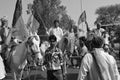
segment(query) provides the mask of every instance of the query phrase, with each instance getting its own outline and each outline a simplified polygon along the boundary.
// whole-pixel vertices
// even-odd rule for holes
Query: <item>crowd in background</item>
[[[87,35],[87,37],[84,36],[78,37],[74,31],[74,28],[70,28],[69,32],[68,30],[63,31],[62,28],[59,27],[59,21],[57,20],[55,20],[53,24],[55,25],[49,29],[48,34],[48,39],[45,44],[48,44],[43,47],[43,44],[39,41],[41,41],[37,33],[37,30],[34,34],[30,35],[36,37],[32,40],[36,43],[38,51],[41,52],[44,57],[43,65],[42,66],[42,70],[47,69],[47,80],[61,80],[66,79],[67,70],[65,69],[71,66],[74,68],[78,68],[80,69],[78,74],[78,80],[119,80],[120,78],[119,74],[118,69],[115,58],[111,55],[111,48],[113,52],[114,50],[111,45],[110,40],[110,36],[108,32],[106,30],[102,29],[100,24],[98,22],[97,26],[96,24],[97,28],[92,30],[88,30]],[[5,73],[1,74],[0,75],[1,79],[6,76],[6,71],[4,68],[8,67],[7,66],[5,60],[9,58],[8,57],[9,52],[14,51],[16,46],[23,42],[14,36],[11,37],[11,41],[9,42],[13,45],[7,45],[6,43],[6,39],[8,36],[10,28],[7,26],[8,22],[6,19],[2,18],[0,22],[1,25],[0,30],[0,51],[1,55],[0,58],[2,62],[1,63],[2,65],[0,69]],[[4,66],[5,63],[5,67]]]

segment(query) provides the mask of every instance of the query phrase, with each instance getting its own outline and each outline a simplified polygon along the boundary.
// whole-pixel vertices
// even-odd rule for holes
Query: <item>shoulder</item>
[[[87,69],[87,70],[90,69],[91,66],[93,62],[93,58],[91,53],[87,53],[83,58],[81,63],[81,67],[83,67]]]
[[[56,48],[57,53],[58,52],[62,52],[60,48]]]
[[[46,49],[45,53],[50,52],[50,47],[47,49]]]
[[[91,63],[92,61],[93,63],[93,58],[91,53],[86,53],[84,57],[83,58],[83,62],[87,64]]]
[[[106,31],[102,28],[100,28],[100,31],[102,32]]]
[[[115,58],[111,55],[108,54],[110,62],[113,64],[117,63],[116,62]]]
[[[63,29],[59,27],[57,29],[61,30]]]
[[[84,59],[88,59],[92,58],[92,54],[90,53],[86,53],[86,56],[85,54]]]
[[[51,31],[53,30],[53,27],[52,27],[48,30]]]

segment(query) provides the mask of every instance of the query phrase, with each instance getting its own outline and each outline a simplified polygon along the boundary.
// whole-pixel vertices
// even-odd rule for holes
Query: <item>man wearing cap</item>
[[[57,37],[56,39],[55,35],[50,35],[49,37],[50,47],[46,50],[45,55],[44,65],[46,66],[47,70],[47,80],[63,80],[62,68],[60,67],[63,65],[63,61],[62,52],[59,48],[56,47]]]

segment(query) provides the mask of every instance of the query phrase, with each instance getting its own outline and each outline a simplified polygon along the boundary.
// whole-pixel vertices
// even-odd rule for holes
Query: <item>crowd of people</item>
[[[79,61],[80,64],[78,64],[79,68],[79,71],[77,80],[120,80],[120,77],[117,64],[115,59],[113,56],[109,54],[109,37],[108,32],[102,29],[100,25],[101,24],[97,24],[97,28],[90,31],[89,29],[88,33],[88,37],[83,37],[85,36],[80,37],[76,36],[73,28],[69,31],[67,32],[63,32],[62,28],[59,27],[59,21],[57,20],[55,20],[53,24],[54,24],[54,27],[51,27],[48,32],[49,38],[48,36],[48,40],[49,46],[48,44],[46,49],[45,49],[43,54],[44,58],[42,66],[42,70],[46,69],[47,71],[47,80],[63,80],[67,79],[66,76],[67,72],[66,67],[67,66],[65,57],[67,53],[69,60],[71,60],[72,65],[73,64],[73,60],[71,57],[75,54],[78,56],[80,56],[78,61]],[[1,54],[0,59],[0,65],[1,63],[0,71],[2,71],[2,73],[0,73],[0,79],[3,79],[6,75],[6,65],[5,60],[8,59],[9,56],[8,55],[10,52],[15,50],[15,47],[21,43],[23,42],[14,36],[13,36],[10,43],[12,44],[10,45],[6,45],[5,42],[7,40],[5,40],[8,34],[9,33],[5,34],[5,29],[8,28],[5,24],[2,23],[0,29],[0,50]],[[63,36],[64,37],[67,38],[69,43],[69,48],[63,51],[61,48],[62,44],[61,45]],[[40,48],[38,48],[40,45],[40,38],[37,33],[37,31],[31,35],[35,37],[33,41],[36,43],[38,51],[40,52]],[[7,54],[7,58],[6,56]],[[4,65],[5,63],[5,67]]]

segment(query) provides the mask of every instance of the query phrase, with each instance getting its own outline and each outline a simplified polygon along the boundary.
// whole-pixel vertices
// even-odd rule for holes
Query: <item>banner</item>
[[[79,18],[78,23],[79,26],[81,23],[86,21],[86,13],[87,12],[83,11]]]
[[[18,39],[25,40],[26,39],[28,35],[28,31],[24,23],[22,16],[22,0],[17,0],[15,9],[13,18],[12,27],[13,29],[14,27],[16,31],[13,32],[12,35],[17,37]]]

